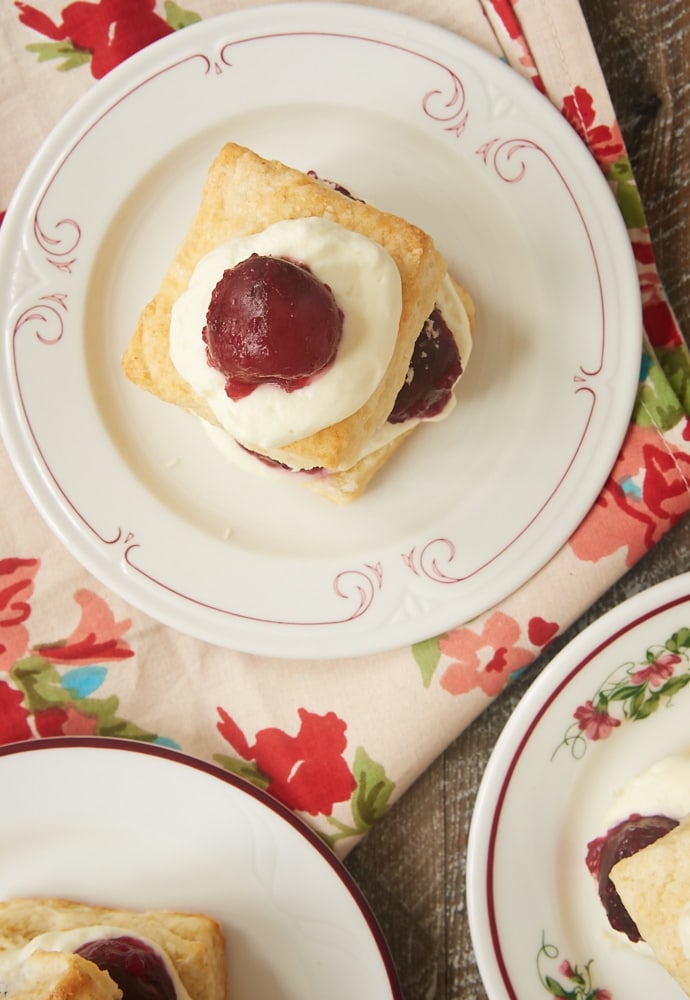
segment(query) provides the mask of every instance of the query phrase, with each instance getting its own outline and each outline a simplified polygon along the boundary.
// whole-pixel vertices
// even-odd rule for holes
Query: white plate
[[[690,574],[681,575],[636,596],[599,619],[557,655],[524,696],[496,744],[478,794],[469,839],[467,889],[471,934],[481,974],[490,1000],[531,1000],[546,995],[592,997],[595,993],[558,993],[544,986],[548,975],[565,990],[575,991],[575,983],[562,970],[563,961],[590,977],[590,989],[608,990],[611,996],[631,999],[685,997],[655,961],[619,942],[610,930],[593,881],[584,863],[588,842],[606,832],[605,818],[613,795],[632,778],[663,757],[689,750],[688,717],[690,710]],[[605,737],[593,739],[580,729],[573,713],[588,702],[601,706],[599,695],[612,695],[615,688],[621,695],[608,701],[608,713],[616,722]],[[672,653],[674,673],[656,690],[630,679],[635,672],[646,669],[659,655]],[[647,713],[658,697],[656,710]]]
[[[164,908],[206,912],[222,922],[228,947],[229,995],[234,1000],[323,1000],[352,1000],[400,1000],[401,993],[387,948],[373,915],[348,873],[315,834],[272,798],[221,769],[162,747],[110,739],[54,739],[0,747],[0,899],[39,895],[72,898],[88,903],[145,909]]]
[[[586,149],[550,103],[499,60],[435,26],[372,8],[321,3],[273,6],[237,12],[184,29],[145,50],[99,83],[53,132],[24,177],[1,231],[0,307],[5,331],[0,391],[3,431],[10,453],[35,504],[70,550],[108,586],[165,623],[218,644],[283,656],[350,656],[425,639],[481,612],[517,588],[554,554],[585,514],[610,471],[628,423],[639,371],[641,305],[629,241],[610,190]],[[475,297],[478,311],[476,346],[452,418],[417,435],[385,470],[362,501],[341,510],[295,486],[226,469],[196,421],[127,384],[119,369],[120,353],[196,210],[205,170],[228,138],[343,183],[382,208],[397,211],[427,229]]]

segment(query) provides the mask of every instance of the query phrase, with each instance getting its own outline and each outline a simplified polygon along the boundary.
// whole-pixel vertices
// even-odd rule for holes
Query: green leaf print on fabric
[[[350,800],[352,823],[348,824],[332,816],[328,817],[328,823],[338,831],[332,834],[322,834],[322,838],[331,848],[340,840],[365,835],[376,822],[384,816],[388,808],[391,796],[396,784],[388,778],[384,767],[372,759],[363,747],[357,747],[353,768],[356,785]]]
[[[643,363],[646,377],[639,387],[633,413],[634,422],[642,426],[653,426],[665,431],[675,426],[684,417],[684,411],[673,388],[669,383],[665,373],[659,365],[655,365],[646,348],[643,352]]]
[[[62,687],[59,671],[42,657],[32,656],[17,662],[10,672],[10,676],[19,689],[23,691],[26,706],[33,712],[40,711],[46,708],[64,704],[72,698],[69,692]]]
[[[166,0],[164,5],[165,15],[165,20],[173,30],[178,30],[201,21],[201,16],[194,12],[183,8],[172,0]]]
[[[626,224],[628,228],[637,229],[643,228],[646,224],[645,216],[640,195],[634,177],[630,161],[625,157],[610,165],[607,174],[607,178],[612,185],[616,199]]]
[[[252,761],[248,761],[222,754],[214,754],[214,761],[226,770],[249,782],[262,790],[266,790],[270,783],[270,779],[267,775],[263,774],[256,764]]]
[[[428,688],[441,658],[441,655],[438,638],[434,637],[417,643],[411,647],[413,656],[420,670],[424,687]]]
[[[39,62],[47,62],[53,60],[63,60],[56,68],[62,72],[68,71],[79,67],[89,62],[91,58],[91,52],[75,47],[70,40],[64,41],[27,44],[26,50],[37,55]]]
[[[387,777],[384,767],[371,759],[363,748],[359,747],[356,752],[353,773],[358,783],[351,800],[353,819],[358,830],[366,831],[385,814],[390,798],[395,786]]]
[[[676,394],[682,405],[685,412],[690,413],[690,368],[688,362],[688,354],[686,345],[679,345],[670,349],[657,348],[657,355],[672,389]]]
[[[79,696],[74,686],[65,686],[59,670],[47,660],[39,656],[30,656],[17,662],[10,671],[10,678],[22,693],[25,707],[33,715],[40,735],[52,735],[55,727],[62,733],[69,731],[81,735],[97,735],[136,739],[146,742],[159,742],[156,734],[142,729],[134,723],[119,716],[119,699],[114,695],[103,698],[85,697]]]

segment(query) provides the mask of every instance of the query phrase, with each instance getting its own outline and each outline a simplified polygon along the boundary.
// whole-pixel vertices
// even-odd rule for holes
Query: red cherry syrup
[[[463,372],[457,344],[439,309],[435,308],[425,323],[416,341],[406,380],[398,394],[388,421],[395,424],[414,418],[431,418],[441,413],[448,401],[454,385]]]
[[[610,877],[611,868],[621,859],[631,856],[666,834],[678,824],[677,820],[661,815],[645,816],[633,815],[610,829],[604,836],[595,839],[588,844],[586,863],[590,872],[597,881],[599,896],[604,907],[610,924],[616,930],[625,933],[632,942],[641,941],[641,936],[635,923],[625,907]]]
[[[168,972],[157,953],[144,942],[134,937],[120,936],[120,937],[100,939],[88,942],[75,951],[78,954],[97,965],[100,969],[107,971],[123,992],[123,1000],[176,1000],[176,991]]]

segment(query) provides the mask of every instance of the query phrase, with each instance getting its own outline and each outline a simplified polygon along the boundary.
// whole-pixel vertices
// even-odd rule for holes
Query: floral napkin
[[[211,646],[157,623],[128,605],[88,574],[48,530],[22,489],[4,451],[0,451],[4,514],[0,528],[0,743],[57,735],[101,735],[131,738],[177,748],[242,775],[279,798],[313,827],[343,856],[444,748],[522,671],[690,508],[690,389],[690,360],[657,274],[642,205],[587,28],[576,0],[455,0],[383,0],[380,4],[436,22],[503,58],[549,97],[580,135],[610,182],[628,229],[639,273],[645,330],[639,390],[628,432],[615,466],[595,504],[563,549],[530,581],[495,608],[445,634],[387,653],[322,664],[248,655]],[[134,52],[193,21],[251,4],[217,0],[186,0],[185,6],[166,0],[93,0],[86,2],[3,3],[0,18],[2,65],[0,210],[5,206],[38,145],[82,93]]]

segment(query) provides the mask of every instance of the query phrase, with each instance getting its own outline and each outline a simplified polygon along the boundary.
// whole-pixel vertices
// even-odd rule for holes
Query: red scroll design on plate
[[[163,591],[182,599],[192,605],[212,611],[227,618],[268,625],[286,625],[302,627],[318,627],[344,624],[359,619],[370,610],[377,594],[383,587],[383,567],[381,563],[367,564],[360,568],[347,569],[337,573],[332,582],[332,588],[337,597],[350,603],[343,616],[336,615],[330,618],[300,619],[289,617],[283,619],[244,612],[239,609],[207,602],[188,592],[179,590],[136,562],[133,553],[144,551],[141,543],[136,540],[134,533],[118,530],[117,536],[111,539],[100,538],[106,544],[124,546],[123,559],[127,566],[138,575],[154,584]]]
[[[67,311],[67,296],[60,293],[42,295],[37,302],[23,311],[16,321],[13,333],[15,337],[23,327],[33,326],[33,332],[38,340],[46,344],[54,344],[60,341],[64,333],[64,316]]]
[[[493,166],[498,176],[507,183],[516,183],[522,180],[525,175],[527,169],[524,157],[518,155],[528,151],[538,151],[550,159],[543,149],[531,140],[519,138],[513,138],[505,140],[494,138],[481,145],[476,152],[487,166]]]
[[[422,105],[425,115],[444,126],[444,130],[459,136],[464,132],[469,118],[465,89],[459,77],[449,69],[445,68],[448,79],[448,89],[444,91],[440,89],[428,91],[422,99]]]
[[[41,225],[37,211],[34,218],[33,231],[35,239],[39,247],[45,253],[45,260],[60,271],[71,274],[76,261],[74,253],[81,240],[82,231],[79,223],[72,219],[64,218],[57,221],[54,225],[52,236]]]
[[[63,274],[72,275],[76,260],[75,251],[81,241],[82,233],[80,225],[74,220],[69,218],[62,218],[53,224],[51,231],[41,223],[39,216],[46,194],[52,183],[51,179],[34,215],[32,229],[34,238],[40,252],[46,262]],[[17,319],[13,331],[14,338],[26,327],[33,327],[34,334],[41,343],[52,345],[60,342],[64,334],[66,316],[68,312],[68,293],[59,291],[40,295],[36,302],[24,309]]]
[[[58,343],[64,334],[64,324],[68,309],[68,295],[64,291],[42,294],[35,303],[23,310],[15,324],[13,332],[14,337],[27,326],[32,325],[36,338],[43,343],[50,345]],[[62,273],[72,274],[76,259],[74,253],[81,239],[81,228],[77,222],[71,219],[60,219],[54,226],[52,235],[39,222],[40,204],[33,219],[33,234],[37,245],[48,263]]]
[[[343,571],[337,575],[334,581],[334,590],[339,597],[349,599],[354,596],[356,600],[353,605],[353,609],[345,621],[351,621],[360,617],[371,607],[377,591],[381,589],[383,582],[383,570],[381,564],[366,565],[364,569]]]
[[[456,552],[455,544],[448,538],[435,538],[419,548],[415,546],[407,553],[402,555],[403,562],[416,576],[424,577],[434,582],[445,584],[461,582],[462,578],[455,575],[449,575],[444,567],[450,566],[455,558]]]
[[[593,367],[586,368],[581,364],[578,375],[573,376],[577,392],[585,391],[592,394],[592,407],[597,393],[586,382],[600,374],[604,365],[606,325],[606,313],[602,278],[593,239],[585,217],[576,196],[556,162],[542,146],[531,140],[519,137],[504,139],[496,137],[481,145],[476,151],[487,167],[492,167],[503,182],[513,184],[521,182],[528,172],[526,154],[531,153],[539,155],[547,162],[566,193],[576,213],[582,230],[586,238],[596,277],[600,318],[599,321],[601,334],[599,359]]]

